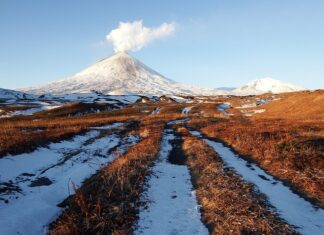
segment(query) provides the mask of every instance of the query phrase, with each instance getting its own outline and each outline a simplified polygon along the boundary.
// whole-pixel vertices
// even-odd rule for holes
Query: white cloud
[[[137,21],[131,22],[120,22],[118,27],[110,32],[106,37],[108,41],[112,43],[115,51],[137,51],[139,50],[154,40],[161,38],[166,37],[173,34],[175,30],[175,25],[172,23],[164,23],[159,26],[155,28],[144,27],[141,20]]]

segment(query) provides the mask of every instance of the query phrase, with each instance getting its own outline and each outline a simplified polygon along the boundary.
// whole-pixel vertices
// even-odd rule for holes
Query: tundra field
[[[0,102],[0,234],[171,234],[324,234],[324,90],[277,94],[267,94],[256,96],[215,96],[185,97],[181,96],[141,97],[132,101],[112,103],[106,102],[63,102],[44,100],[52,107],[40,109],[30,102],[22,99],[20,103]]]

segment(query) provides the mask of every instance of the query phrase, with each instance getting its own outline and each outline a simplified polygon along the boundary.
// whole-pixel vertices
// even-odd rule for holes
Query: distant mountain
[[[35,96],[22,92],[6,89],[0,88],[0,99],[5,100],[14,99],[12,100],[21,99],[34,99],[35,97]]]
[[[46,94],[44,93],[57,94],[86,93],[97,91],[107,95],[130,95],[134,94],[139,95],[177,95],[181,94],[186,95],[210,95],[217,94],[220,92],[207,89],[199,88],[189,85],[178,83],[163,76],[142,63],[125,52],[118,52],[112,56],[98,62],[71,77],[58,81],[57,81],[38,87],[23,89],[23,91],[29,92],[35,94]]]
[[[219,87],[214,90],[219,91],[228,91],[228,92],[232,91],[236,89],[236,87]]]
[[[278,93],[291,92],[304,90],[304,88],[288,83],[277,80],[270,78],[261,78],[263,79],[258,79],[250,82],[234,90],[233,91],[234,94],[239,95],[254,95],[266,93]]]

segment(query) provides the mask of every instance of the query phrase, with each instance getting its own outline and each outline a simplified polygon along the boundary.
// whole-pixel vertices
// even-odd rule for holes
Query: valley
[[[324,122],[324,94],[322,90],[274,94],[270,93],[253,96],[218,95],[214,96],[164,95],[160,96],[130,95],[104,95],[99,93],[30,99],[19,97],[15,100],[8,99],[1,102],[1,109],[6,112],[0,119],[0,234],[9,234],[139,234],[222,234],[228,231],[233,234],[241,233],[258,234],[319,234],[323,231],[324,205],[324,163],[323,154]],[[16,113],[21,110],[35,109],[35,107],[53,106],[27,113]]]

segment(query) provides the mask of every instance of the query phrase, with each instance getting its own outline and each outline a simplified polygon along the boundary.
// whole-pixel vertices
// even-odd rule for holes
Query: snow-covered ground
[[[138,141],[138,137],[131,136],[121,139],[117,134],[100,135],[100,129],[90,131],[84,135],[77,136],[71,140],[51,144],[46,148],[40,148],[32,152],[13,156],[6,156],[0,160],[0,186],[3,190],[5,186],[11,185],[18,187],[19,191],[4,191],[0,195],[0,234],[44,234],[46,230],[46,226],[58,216],[62,209],[56,206],[70,195],[74,193],[74,186],[80,186],[85,179],[92,175],[99,169],[113,160],[117,156],[108,152],[118,145],[121,153],[125,151],[129,146],[134,144]],[[112,125],[111,128],[115,128],[120,125]],[[109,128],[107,125],[103,131]]]
[[[182,110],[182,114],[187,115],[189,115],[190,110],[194,107],[192,106],[188,106],[190,107],[186,107]]]
[[[275,207],[280,216],[290,224],[296,226],[298,231],[299,231],[303,234],[315,235],[313,234],[323,234],[324,228],[324,210],[322,209],[316,208],[310,203],[291,191],[291,190],[280,181],[277,180],[253,163],[249,163],[237,155],[229,148],[225,146],[220,142],[212,141],[208,139],[204,139],[220,156],[227,166],[231,167],[246,180],[256,185],[259,190],[267,196],[271,205]],[[196,136],[201,137],[200,133],[196,131],[192,131],[191,133]]]
[[[201,217],[195,194],[195,191],[193,191],[188,168],[184,165],[175,165],[168,162],[168,156],[172,148],[170,141],[176,137],[173,134],[166,131],[163,138],[158,160],[156,161],[152,170],[152,174],[148,181],[148,190],[142,197],[142,201],[148,201],[148,205],[143,206],[140,211],[138,224],[135,228],[134,234],[155,235],[175,234],[179,235],[198,234],[208,234],[208,231],[201,221]]]

